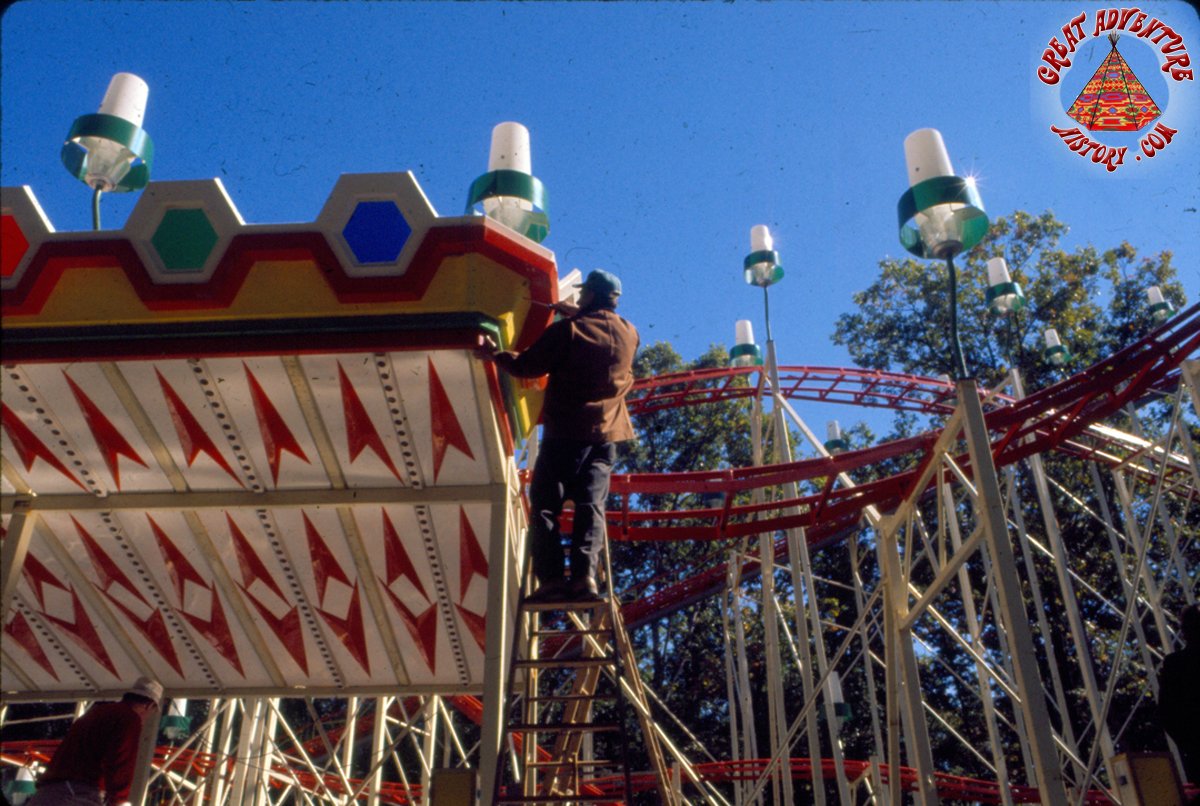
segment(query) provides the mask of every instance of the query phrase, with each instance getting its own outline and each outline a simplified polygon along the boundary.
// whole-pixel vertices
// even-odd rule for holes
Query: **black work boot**
[[[585,575],[577,579],[572,579],[570,586],[569,592],[571,600],[577,602],[582,602],[601,601],[606,597],[600,593],[596,579],[592,576]]]

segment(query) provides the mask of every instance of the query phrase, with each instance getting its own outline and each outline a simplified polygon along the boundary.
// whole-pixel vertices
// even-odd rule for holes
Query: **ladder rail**
[[[579,801],[633,804],[634,778],[627,730],[622,729],[631,706],[638,722],[655,779],[658,802],[668,806],[679,806],[682,796],[672,787],[660,740],[660,729],[653,721],[636,656],[615,595],[610,544],[606,533],[603,542],[606,599],[592,602],[529,603],[523,594],[513,629],[513,649],[503,696],[505,720],[503,741],[511,745],[520,740],[520,762],[513,753],[509,758],[511,784],[505,784],[504,761],[498,765],[492,789],[496,803],[567,803]],[[619,749],[619,757],[603,763],[579,758],[584,737],[598,731],[618,734],[608,745],[610,752]],[[612,701],[621,716],[615,726],[595,723],[596,701]],[[568,629],[541,629],[541,610],[563,610]],[[517,694],[517,673],[522,674],[523,699],[517,715],[512,697]],[[595,779],[599,766],[620,767],[618,776]],[[524,592],[532,586],[527,561],[521,578]],[[547,657],[542,655],[542,640],[558,642]],[[599,693],[602,678],[615,688],[612,695]],[[543,676],[542,671],[563,671],[565,678]],[[550,694],[541,694],[540,687],[554,680]],[[539,746],[539,738],[553,736],[552,745]],[[592,781],[582,775],[589,770]],[[569,688],[561,688],[570,679]]]
[[[655,776],[655,780],[660,802],[668,806],[678,806],[678,801],[670,784],[670,777],[652,719],[636,658],[624,624],[614,587],[615,579],[612,569],[610,540],[605,530],[603,544],[606,576],[609,589],[608,608],[612,625],[616,652],[620,662],[618,666],[618,678],[624,677],[636,700],[635,711]],[[632,793],[631,773],[627,762],[625,769],[626,792]]]

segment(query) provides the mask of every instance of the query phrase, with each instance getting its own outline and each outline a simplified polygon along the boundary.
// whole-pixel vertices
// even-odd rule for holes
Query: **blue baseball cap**
[[[589,273],[583,283],[579,284],[579,287],[591,289],[594,294],[601,296],[612,295],[619,295],[623,292],[621,282],[617,276],[605,270],[596,269]]]

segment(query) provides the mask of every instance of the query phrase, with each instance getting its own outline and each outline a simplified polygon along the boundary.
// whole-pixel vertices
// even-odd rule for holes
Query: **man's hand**
[[[475,356],[481,360],[489,361],[493,360],[498,349],[497,345],[491,336],[483,334],[479,334],[474,351]]]
[[[579,307],[566,300],[563,300],[555,303],[551,306],[553,310],[562,315],[568,317],[573,316],[579,312]]]

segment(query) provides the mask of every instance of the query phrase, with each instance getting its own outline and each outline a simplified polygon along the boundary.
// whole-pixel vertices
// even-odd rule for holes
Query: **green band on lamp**
[[[1050,363],[1056,366],[1062,366],[1071,360],[1071,355],[1064,345],[1055,345],[1044,350],[1043,357]]]
[[[771,250],[761,250],[750,253],[743,260],[745,281],[749,284],[765,288],[783,278],[784,272],[780,265],[778,252]],[[768,266],[766,270],[759,269],[760,266]]]
[[[752,344],[740,344],[734,346],[730,352],[730,363],[735,365],[762,365],[763,360],[760,348],[756,345]],[[750,359],[740,364],[738,364],[739,359]]]
[[[977,244],[987,232],[988,222],[978,190],[973,183],[956,176],[942,176],[928,179],[909,188],[901,197],[898,203],[898,216],[900,228],[900,241],[909,252],[920,258],[935,257],[927,252],[918,230],[911,223],[917,214],[938,205],[954,205],[953,214],[958,221],[962,236],[960,249],[965,250]]]
[[[755,264],[764,263],[775,265],[779,265],[779,256],[777,251],[769,250],[759,250],[751,253],[745,257],[743,262],[744,268],[748,269]]]
[[[1165,301],[1151,305],[1149,309],[1150,314],[1153,320],[1160,323],[1165,321],[1171,317],[1174,313],[1174,309],[1169,302]]]
[[[1026,299],[1019,285],[1015,282],[1008,282],[994,285],[988,288],[985,296],[986,302],[990,308],[1000,298],[1008,296],[1014,297],[1006,306],[1002,313],[1019,311],[1025,307]]]
[[[154,156],[153,142],[145,130],[120,117],[104,114],[91,114],[81,116],[74,121],[60,154],[64,166],[77,178],[85,182],[87,149],[77,142],[80,138],[94,137],[112,141],[129,151],[131,157],[141,161],[137,164],[132,165],[120,183],[112,190],[116,192],[125,192],[140,189],[148,183]]]
[[[524,235],[540,244],[548,234],[549,224],[547,213],[547,195],[544,185],[535,177],[524,172],[507,169],[501,169],[486,173],[473,181],[469,189],[465,213],[471,213],[475,205],[488,198],[505,197],[519,198],[530,203],[536,210],[528,213]]]

